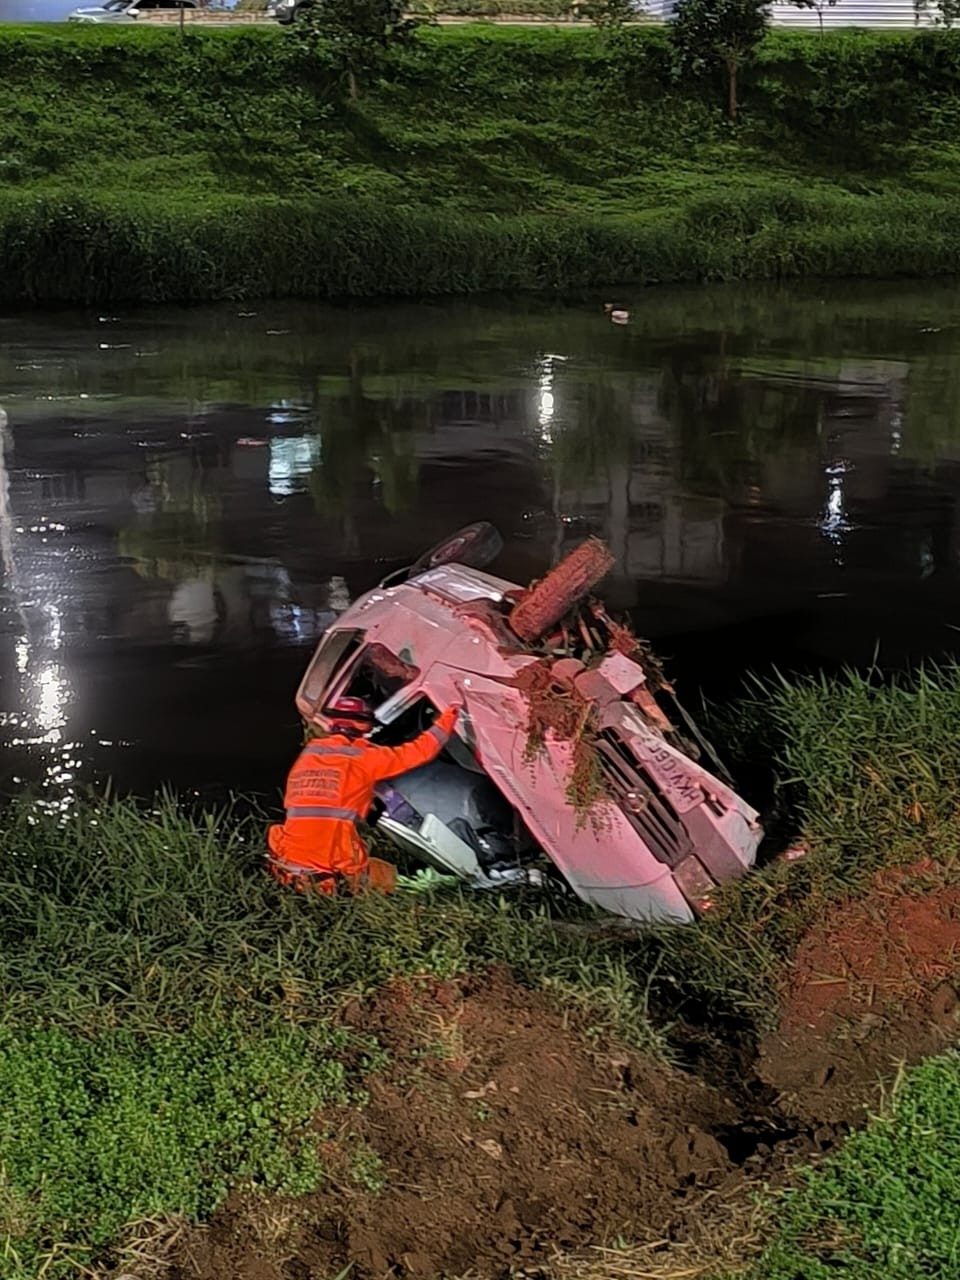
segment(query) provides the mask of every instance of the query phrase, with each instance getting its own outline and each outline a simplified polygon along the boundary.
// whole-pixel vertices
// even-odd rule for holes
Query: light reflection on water
[[[91,777],[107,772],[145,792],[168,779],[187,789],[215,784],[275,788],[298,738],[291,696],[309,647],[362,590],[465,522],[492,518],[507,539],[502,572],[525,581],[592,531],[608,539],[618,562],[605,594],[673,657],[682,682],[726,689],[744,668],[870,661],[879,639],[882,660],[895,663],[951,648],[957,633],[960,468],[960,299],[954,286],[901,285],[778,293],[755,288],[650,293],[630,307],[630,324],[613,326],[600,307],[401,307],[340,311],[284,304],[108,315],[34,315],[0,321],[0,555],[0,739],[7,747],[7,781],[31,779],[59,806]]]
[[[321,439],[315,436],[301,437],[275,437],[270,439],[269,487],[271,495],[278,497],[288,496],[300,490],[321,460]],[[271,414],[271,422],[276,418]]]

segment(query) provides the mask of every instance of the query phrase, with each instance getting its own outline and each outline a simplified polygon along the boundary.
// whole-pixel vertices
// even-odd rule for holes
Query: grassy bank
[[[398,976],[463,974],[505,961],[529,982],[657,1054],[665,1044],[646,1016],[643,979],[631,973],[626,954],[554,930],[543,908],[434,892],[330,904],[283,892],[262,871],[263,821],[226,815],[192,817],[165,798],[149,814],[121,801],[83,804],[67,818],[20,803],[2,817],[0,900],[0,1251],[4,1280],[78,1276],[90,1265],[111,1266],[129,1225],[170,1217],[205,1218],[234,1189],[299,1194],[325,1184],[314,1117],[324,1104],[362,1105],[359,1077],[381,1050],[362,1030],[345,1031],[336,1018],[347,1002]],[[357,1184],[368,1186],[370,1172],[360,1159]]]
[[[638,28],[611,42],[594,31],[470,27],[423,31],[410,47],[392,53],[382,75],[352,104],[343,102],[340,87],[288,33],[271,29],[209,31],[8,29],[0,37],[0,297],[5,301],[192,300],[254,296],[359,297],[509,290],[562,291],[653,282],[814,275],[930,275],[960,268],[956,151],[960,110],[960,38],[951,33],[772,35],[747,86],[743,122],[735,130],[721,117],[719,85],[673,80],[664,32]]]
[[[0,1114],[0,1234],[10,1280],[30,1280],[51,1257],[47,1276],[76,1274],[76,1265],[106,1258],[125,1224],[159,1216],[204,1217],[236,1185],[297,1192],[322,1182],[323,1171],[307,1126],[320,1105],[331,1100],[360,1106],[357,1065],[381,1052],[370,1039],[335,1024],[334,1015],[347,1001],[397,975],[454,975],[506,963],[519,978],[653,1054],[672,1054],[670,1023],[703,1015],[749,1038],[775,1018],[777,981],[801,934],[831,903],[857,891],[875,868],[928,855],[953,874],[959,849],[955,799],[960,778],[960,669],[951,668],[895,689],[861,681],[776,685],[736,710],[745,749],[774,753],[788,809],[811,843],[812,854],[800,864],[776,864],[728,890],[707,920],[695,928],[654,931],[638,941],[604,941],[556,927],[545,904],[436,891],[403,894],[391,901],[313,902],[279,890],[259,869],[263,822],[255,817],[189,815],[165,798],[148,814],[125,802],[90,802],[67,816],[19,803],[3,812],[0,893],[0,1080],[7,1103]],[[794,1251],[818,1200],[797,1200]]]
[[[93,1261],[108,1266],[125,1225],[174,1215],[203,1219],[235,1187],[299,1194],[324,1182],[312,1119],[324,1103],[359,1104],[358,1073],[379,1051],[367,1037],[334,1025],[333,1017],[348,999],[398,975],[461,973],[506,959],[531,980],[569,997],[653,1049],[660,1043],[644,1015],[642,991],[620,955],[599,954],[550,930],[544,916],[458,898],[315,904],[281,892],[260,869],[263,824],[253,819],[193,818],[165,799],[148,815],[123,802],[84,805],[65,820],[16,805],[3,816],[0,925],[0,1241],[4,1280],[76,1275]]]

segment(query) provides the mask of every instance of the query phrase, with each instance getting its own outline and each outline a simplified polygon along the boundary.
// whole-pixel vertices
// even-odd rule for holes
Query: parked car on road
[[[194,10],[201,7],[198,0],[106,0],[103,5],[77,8],[68,15],[67,22],[98,23],[126,23],[135,21],[141,14],[161,10],[167,11]]]
[[[275,18],[279,23],[286,25],[295,21],[303,11],[313,7],[314,0],[269,0],[267,7],[267,14]]]

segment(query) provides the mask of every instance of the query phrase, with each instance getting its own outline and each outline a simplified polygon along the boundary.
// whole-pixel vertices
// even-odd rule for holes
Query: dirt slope
[[[390,1275],[424,1276],[503,1273],[561,1250],[667,1228],[688,1199],[729,1182],[735,1166],[713,1132],[735,1121],[734,1109],[706,1087],[656,1064],[586,1041],[539,997],[520,988],[500,972],[478,981],[392,985],[367,1005],[349,1011],[348,1018],[389,1048],[390,1064],[369,1080],[370,1101],[363,1111],[322,1116],[327,1160],[339,1185],[285,1207],[238,1200],[228,1205],[209,1227],[189,1240],[171,1280],[212,1280],[229,1275],[251,1280],[296,1280],[335,1276],[352,1260],[357,1280]],[[390,1189],[381,1195],[350,1188],[351,1172],[370,1164],[371,1152]],[[281,1247],[264,1237],[277,1234],[277,1216],[289,1218]]]
[[[711,1084],[610,1044],[589,1040],[545,999],[520,987],[504,972],[453,982],[395,983],[344,1016],[387,1048],[388,1061],[368,1076],[369,1104],[362,1110],[332,1112],[317,1118],[331,1180],[321,1192],[292,1202],[234,1197],[207,1226],[180,1235],[166,1280],[332,1280],[349,1266],[352,1280],[547,1274],[557,1253],[627,1241],[686,1241],[706,1208],[719,1230],[761,1183],[780,1182],[794,1166],[828,1150],[871,1109],[900,1063],[915,1061],[957,1038],[958,999],[952,982],[960,966],[960,892],[927,865],[881,874],[866,898],[838,906],[804,941],[786,978],[780,1027],[758,1046],[730,1046],[730,1059],[753,1064]]]

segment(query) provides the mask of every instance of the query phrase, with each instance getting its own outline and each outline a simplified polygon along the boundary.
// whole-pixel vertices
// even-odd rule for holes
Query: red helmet
[[[373,727],[374,719],[371,706],[361,697],[343,696],[336,700],[332,705],[325,708],[323,714],[331,728],[344,732],[363,734],[367,732]]]

